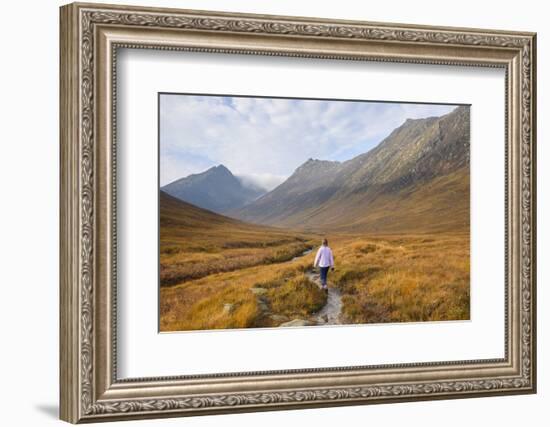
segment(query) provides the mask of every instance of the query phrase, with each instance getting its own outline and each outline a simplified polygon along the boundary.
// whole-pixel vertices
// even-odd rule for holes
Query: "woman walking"
[[[314,265],[315,269],[318,265],[320,269],[320,275],[322,287],[328,294],[327,278],[329,269],[330,268],[334,271],[334,262],[333,255],[332,251],[328,245],[328,239],[324,238],[321,246],[318,250],[315,258]]]

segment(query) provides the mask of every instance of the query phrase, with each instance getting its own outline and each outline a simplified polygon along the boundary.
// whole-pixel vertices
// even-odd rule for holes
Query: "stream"
[[[342,299],[340,290],[330,285],[330,280],[329,282],[327,302],[315,316],[319,325],[332,325],[341,324],[340,317],[342,306]],[[306,276],[310,281],[314,282],[319,288],[322,288],[319,273],[315,271],[307,271]]]

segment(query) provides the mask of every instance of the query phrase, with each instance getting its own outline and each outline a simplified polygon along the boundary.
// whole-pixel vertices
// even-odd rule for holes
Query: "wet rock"
[[[317,324],[320,325],[324,325],[329,324],[329,316],[325,314],[324,315],[320,315],[316,317]]]
[[[287,321],[288,319],[289,318],[283,315],[274,314],[270,316],[271,320],[278,323]]]
[[[265,314],[270,312],[268,301],[265,297],[261,296],[257,298],[257,305],[260,311]]]

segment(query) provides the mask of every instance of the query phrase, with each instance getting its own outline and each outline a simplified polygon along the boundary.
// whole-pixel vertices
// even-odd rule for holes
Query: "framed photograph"
[[[534,33],[363,22],[75,3],[61,7],[61,69],[60,100],[61,167],[60,417],[71,423],[529,393],[536,392],[535,122],[536,38]]]

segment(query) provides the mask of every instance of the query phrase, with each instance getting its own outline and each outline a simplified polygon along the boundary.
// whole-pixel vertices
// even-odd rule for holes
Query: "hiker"
[[[327,278],[328,272],[330,267],[334,271],[334,261],[332,251],[328,245],[328,239],[324,238],[321,246],[318,250],[315,259],[314,264],[314,268],[319,266],[320,270],[320,274],[321,282],[323,290],[328,293]]]

